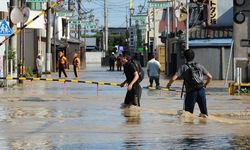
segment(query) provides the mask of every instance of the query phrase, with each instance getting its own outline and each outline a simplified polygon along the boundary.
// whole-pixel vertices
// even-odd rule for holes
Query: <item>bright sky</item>
[[[126,27],[126,14],[128,14],[129,6],[129,1],[131,0],[107,0],[108,12],[108,17],[109,27]],[[88,10],[89,10],[93,9],[93,13],[95,16],[95,18],[100,20],[99,24],[101,25],[105,24],[103,23],[104,17],[104,0],[82,0],[82,3],[84,7]],[[147,5],[147,0],[133,0],[133,8],[135,8],[135,15],[138,10],[138,6],[141,4],[142,5]],[[142,11],[146,11],[146,6],[145,9]]]

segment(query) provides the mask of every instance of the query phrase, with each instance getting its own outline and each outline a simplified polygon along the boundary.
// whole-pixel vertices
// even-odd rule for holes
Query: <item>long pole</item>
[[[151,29],[150,24],[151,23],[150,20],[151,16],[150,15],[150,10],[148,7],[148,25],[147,38],[147,50],[148,48],[147,55],[147,60],[149,60],[150,46],[150,29],[151,31],[150,27]],[[150,57],[151,57],[151,56],[150,55]]]
[[[56,36],[57,38],[56,34],[57,30],[56,25],[56,19],[57,21],[56,16],[56,10],[54,13],[53,29],[53,36],[54,40],[52,41],[54,41],[53,48],[53,71],[56,72],[56,38],[57,40]]]
[[[46,36],[46,61],[45,70],[46,72],[50,72],[52,70],[50,69],[51,63],[51,10],[50,8],[47,12],[47,21],[46,34],[47,38]],[[48,0],[47,4],[47,8],[49,8],[51,5],[51,0]]]
[[[104,10],[105,8],[104,13],[105,28],[105,48],[104,49],[106,53],[108,50],[108,18],[107,14],[108,14],[107,4],[107,0],[104,0]]]
[[[21,65],[20,76],[24,76],[24,46],[25,40],[24,42],[25,36],[25,30],[26,29],[22,30],[20,36],[21,34],[20,39],[20,63]],[[23,3],[25,3],[24,0],[21,0],[21,9],[23,9],[25,4]],[[21,24],[22,27],[24,23],[22,19]]]
[[[187,12],[188,15],[186,21],[186,49],[189,49],[189,0],[186,0],[186,4]]]

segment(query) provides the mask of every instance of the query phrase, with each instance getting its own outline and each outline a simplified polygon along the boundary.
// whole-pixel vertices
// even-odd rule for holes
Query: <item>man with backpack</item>
[[[208,72],[204,66],[193,61],[195,56],[194,52],[193,51],[189,49],[190,50],[185,50],[184,54],[185,60],[186,58],[186,63],[181,66],[173,77],[172,77],[167,85],[167,88],[170,88],[171,84],[179,77],[182,76],[184,80],[183,86],[185,84],[186,94],[184,102],[184,110],[193,113],[195,104],[197,102],[201,112],[200,116],[207,116],[208,114],[207,108],[206,99],[205,89],[212,79],[212,75]],[[203,75],[207,76],[207,80],[204,84],[203,79]]]
[[[125,98],[123,107],[128,107],[132,105],[140,107],[140,101],[142,89],[140,85],[140,83],[143,79],[144,77],[144,73],[139,63],[138,63],[130,58],[132,57],[125,55],[121,58],[124,69],[125,77],[126,75],[126,80],[122,83],[119,85],[123,88],[126,83],[127,85],[127,93]]]

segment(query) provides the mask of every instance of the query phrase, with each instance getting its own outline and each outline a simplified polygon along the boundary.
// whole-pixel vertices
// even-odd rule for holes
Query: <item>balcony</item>
[[[214,27],[204,28],[196,27],[191,29],[190,28],[189,34],[189,38],[190,40],[199,39],[216,39],[214,38],[218,39],[223,38],[223,39],[228,38],[232,38],[233,34],[233,27]]]

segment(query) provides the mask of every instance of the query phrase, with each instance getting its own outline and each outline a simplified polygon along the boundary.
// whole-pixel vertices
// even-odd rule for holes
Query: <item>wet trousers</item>
[[[208,115],[206,102],[206,98],[205,89],[203,88],[202,88],[186,93],[186,95],[184,105],[184,110],[189,112],[192,113],[193,113],[195,104],[197,102],[200,109],[200,111],[203,115],[204,114]]]
[[[140,85],[137,83],[135,83],[132,88],[131,91],[127,91],[126,98],[125,96],[124,104],[129,105],[131,105],[140,106],[140,102],[142,89]]]
[[[59,78],[61,78],[61,73],[63,72],[64,75],[67,79],[67,76],[64,65],[59,65]]]
[[[156,85],[157,88],[160,84],[159,83],[159,77],[150,77],[149,80],[151,88],[153,85],[153,81],[155,81]]]
[[[76,78],[80,77],[79,76],[78,73],[79,67],[75,66],[73,66],[74,73]]]
[[[110,71],[114,71],[115,62],[114,64],[114,62],[110,62],[109,66],[110,64]]]

